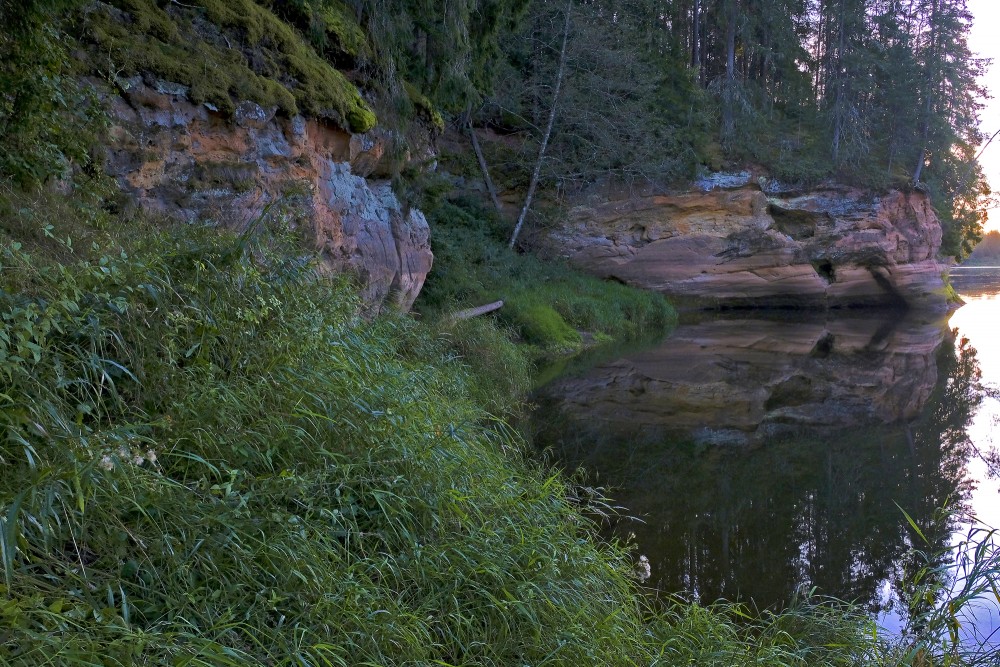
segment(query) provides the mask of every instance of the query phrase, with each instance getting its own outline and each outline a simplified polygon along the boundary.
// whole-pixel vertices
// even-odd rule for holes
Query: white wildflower
[[[157,462],[157,457],[155,451],[152,449],[148,449],[145,455],[146,460],[150,463],[155,465]]]
[[[105,470],[109,471],[113,470],[114,466],[113,461],[110,456],[104,455],[101,459],[99,466]]]
[[[648,559],[645,555],[640,555],[638,561],[635,565],[634,570],[636,578],[642,583],[646,582],[651,576],[651,566]]]

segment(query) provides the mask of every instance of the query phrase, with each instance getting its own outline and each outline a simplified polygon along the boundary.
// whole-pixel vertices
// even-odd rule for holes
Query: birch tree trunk
[[[508,244],[509,248],[513,250],[530,208],[535,191],[537,187],[545,154],[552,130],[557,110],[560,91],[565,70],[567,45],[570,26],[570,20],[572,5],[572,0],[568,0],[565,12],[564,28],[554,90],[546,127],[542,140],[525,201]]]

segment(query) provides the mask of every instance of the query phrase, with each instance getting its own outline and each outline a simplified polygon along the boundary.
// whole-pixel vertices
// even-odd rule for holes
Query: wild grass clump
[[[430,327],[448,346],[450,354],[457,355],[457,359],[475,380],[468,383],[468,398],[476,405],[484,407],[489,414],[499,416],[515,415],[523,405],[523,400],[532,387],[532,370],[531,361],[522,346],[514,343],[517,333],[499,326],[490,318],[475,318],[456,322],[440,321]]]
[[[523,460],[519,441],[466,397],[495,392],[451,358],[442,341],[403,317],[364,322],[348,285],[316,281],[308,270],[274,257],[260,243],[193,228],[176,234],[150,231],[125,254],[46,266],[13,242],[3,246],[0,424],[4,436],[0,449],[0,532],[5,640],[0,647],[0,664],[311,664],[628,664],[643,661],[641,600],[633,596],[626,552],[590,541],[591,526],[568,502],[561,477],[543,474]]]
[[[788,609],[779,613],[757,610],[742,604],[717,603],[706,606],[676,600],[668,604],[665,613],[650,624],[659,652],[652,665],[697,665],[701,667],[764,666],[811,667],[900,666],[911,664],[898,644],[883,637],[873,619],[861,609],[836,600],[805,595],[792,602]]]
[[[581,347],[583,331],[598,340],[631,339],[668,331],[676,321],[676,313],[662,295],[587,276],[558,261],[542,261],[532,255],[516,253],[507,249],[503,239],[508,231],[497,217],[474,202],[460,200],[435,202],[428,217],[431,223],[435,266],[416,305],[422,313],[433,315],[500,300],[506,305],[496,313],[496,319],[530,346],[530,356],[541,357],[563,354]]]

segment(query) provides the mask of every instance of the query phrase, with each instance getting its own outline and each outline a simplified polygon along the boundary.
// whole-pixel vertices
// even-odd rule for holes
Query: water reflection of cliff
[[[664,343],[591,368],[586,373],[561,378],[544,388],[543,397],[554,398],[561,411],[589,421],[604,421],[642,425],[650,429],[683,432],[700,441],[736,443],[760,441],[807,426],[827,429],[853,425],[861,421],[892,422],[914,418],[925,404],[938,377],[934,353],[947,333],[943,324],[855,317],[809,321],[719,318],[681,327]]]
[[[705,601],[720,598],[750,600],[761,606],[783,606],[801,586],[883,609],[898,586],[910,536],[896,503],[921,522],[948,499],[959,500],[967,493],[965,467],[971,451],[965,429],[981,395],[973,350],[962,346],[958,355],[944,327],[903,321],[893,324],[855,319],[820,323],[717,321],[684,328],[660,347],[636,353],[551,384],[541,392],[536,441],[553,449],[569,468],[584,467],[630,514],[643,520],[620,519],[607,529],[623,537],[633,532],[639,549],[652,562],[653,585],[665,591],[696,593]],[[754,447],[717,446],[719,442],[754,442]],[[949,533],[944,528],[933,538],[943,544]]]

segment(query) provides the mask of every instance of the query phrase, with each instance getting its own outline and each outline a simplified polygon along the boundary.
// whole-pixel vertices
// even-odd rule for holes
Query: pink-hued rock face
[[[364,299],[376,309],[387,303],[408,310],[418,294],[432,265],[428,223],[420,211],[401,206],[387,180],[379,180],[389,137],[375,133],[355,136],[317,119],[275,117],[274,113],[248,101],[239,106],[233,120],[227,120],[203,105],[190,104],[181,90],[150,88],[136,78],[122,96],[109,96],[113,122],[107,165],[132,201],[147,211],[187,221],[208,220],[240,225],[257,218],[269,205],[281,208],[305,228],[321,252],[320,271],[335,273],[349,272],[360,279]]]
[[[596,202],[589,201],[571,208],[567,223],[541,237],[539,243],[549,251],[569,259],[576,266],[594,274],[665,293],[686,306],[828,307],[900,305],[937,312],[947,309],[943,277],[947,267],[937,259],[943,230],[925,194],[894,191],[879,196],[846,187],[826,187],[802,196],[770,195],[751,185],[736,189],[668,195],[610,196]]]

